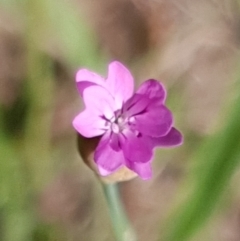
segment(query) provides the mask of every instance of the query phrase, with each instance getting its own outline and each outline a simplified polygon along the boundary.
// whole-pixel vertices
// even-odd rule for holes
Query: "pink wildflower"
[[[132,76],[128,69],[119,62],[115,61],[109,64],[108,75],[106,80],[97,74],[85,69],[80,69],[76,76],[77,87],[84,101],[86,107],[84,111],[77,115],[73,121],[74,128],[83,136],[89,138],[97,136],[102,136],[94,154],[94,160],[98,168],[100,174],[103,176],[109,175],[124,166],[135,172],[143,179],[147,179],[152,176],[151,163],[154,147],[170,147],[182,144],[183,140],[181,133],[173,127],[173,118],[171,112],[165,105],[166,91],[162,84],[152,78],[144,82],[134,94],[134,81]]]

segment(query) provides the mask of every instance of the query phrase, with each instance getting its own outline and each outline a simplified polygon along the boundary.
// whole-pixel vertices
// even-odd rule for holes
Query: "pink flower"
[[[183,138],[180,132],[173,127],[173,117],[171,112],[165,105],[166,91],[162,84],[152,78],[144,82],[134,94],[134,80],[128,69],[119,62],[115,61],[109,64],[108,75],[106,80],[95,73],[85,69],[80,69],[76,76],[77,87],[85,103],[85,110],[76,116],[73,121],[74,128],[83,136],[89,138],[97,136],[102,136],[94,154],[94,160],[98,168],[100,174],[103,176],[109,175],[124,166],[135,172],[143,179],[147,179],[152,176],[151,161],[153,157],[153,151],[154,147],[170,147],[182,144]]]

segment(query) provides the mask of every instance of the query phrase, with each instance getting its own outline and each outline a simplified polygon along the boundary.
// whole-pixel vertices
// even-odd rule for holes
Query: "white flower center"
[[[119,133],[123,131],[124,129],[128,128],[128,124],[133,122],[134,121],[134,117],[129,117],[131,118],[126,117],[122,114],[116,113],[114,117],[108,119],[107,117],[106,124],[107,125],[105,125],[108,130],[110,129],[111,131],[115,133]]]
[[[119,128],[118,124],[114,123],[111,123],[111,130],[115,133],[119,133],[120,132],[120,128]]]

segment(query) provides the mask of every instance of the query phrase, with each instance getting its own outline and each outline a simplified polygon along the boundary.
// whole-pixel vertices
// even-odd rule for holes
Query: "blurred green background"
[[[119,184],[122,199],[139,241],[185,241],[189,240],[232,241],[240,241],[240,194],[239,190],[240,132],[240,73],[239,69],[240,27],[240,9],[238,0],[170,0],[91,0],[0,0],[0,241],[115,241],[107,207],[99,181],[83,163],[77,152],[76,135],[71,125],[73,117],[81,110],[82,104],[76,89],[74,75],[79,68],[86,67],[105,75],[108,62],[114,59],[121,61],[131,69],[135,77],[136,85],[149,78],[154,78],[163,82],[168,90],[167,104],[174,114],[176,127],[183,132],[185,139],[184,145],[175,149],[160,149],[156,151],[154,163],[154,177],[148,181],[143,181],[138,178]]]

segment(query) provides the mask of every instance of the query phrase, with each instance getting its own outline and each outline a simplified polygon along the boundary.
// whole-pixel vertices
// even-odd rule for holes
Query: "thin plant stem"
[[[117,241],[137,241],[136,235],[135,234],[131,226],[129,221],[122,204],[119,193],[118,186],[117,184],[103,184],[103,188],[106,199],[108,206],[112,223],[114,231]]]

